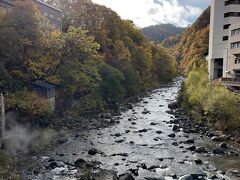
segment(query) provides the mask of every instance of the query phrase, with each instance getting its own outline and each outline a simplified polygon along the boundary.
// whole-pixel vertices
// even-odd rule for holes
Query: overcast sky
[[[140,27],[144,27],[161,23],[171,23],[180,26],[185,27],[193,23],[196,19],[202,12],[205,9],[210,5],[210,0],[91,0],[96,3],[104,5],[112,9],[118,13],[123,19],[129,19],[133,21],[136,25]]]

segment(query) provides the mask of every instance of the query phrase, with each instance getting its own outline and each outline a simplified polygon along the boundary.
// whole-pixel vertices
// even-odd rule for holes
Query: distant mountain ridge
[[[159,25],[154,25],[141,29],[142,33],[150,40],[155,42],[156,43],[160,43],[165,39],[171,36],[174,36],[184,31],[185,29],[186,28],[178,27],[177,27],[172,24],[157,24]]]

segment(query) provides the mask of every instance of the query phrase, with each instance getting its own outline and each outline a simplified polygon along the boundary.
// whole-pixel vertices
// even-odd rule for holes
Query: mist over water
[[[29,148],[29,145],[39,136],[39,132],[30,128],[24,127],[18,124],[15,124],[13,127],[6,131],[6,148],[8,152],[14,155],[17,155],[18,152],[24,152],[24,153],[28,152]]]

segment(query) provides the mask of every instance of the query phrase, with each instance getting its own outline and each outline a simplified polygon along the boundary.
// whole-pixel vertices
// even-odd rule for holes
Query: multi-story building
[[[46,17],[47,22],[51,23],[56,29],[62,30],[62,11],[55,7],[48,4],[43,1],[39,0],[31,0],[36,6],[39,10],[42,15]],[[2,9],[4,13],[8,13],[12,11],[13,7],[15,4],[17,0],[0,0],[0,9]]]
[[[240,77],[240,0],[212,0],[211,5],[211,16],[210,27],[209,54],[207,58],[209,66],[209,78],[212,80],[221,78],[225,81],[228,80],[234,82],[238,82]]]

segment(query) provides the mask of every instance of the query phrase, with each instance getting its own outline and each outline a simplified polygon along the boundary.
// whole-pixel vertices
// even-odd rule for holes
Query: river
[[[238,172],[240,169],[240,158],[236,156],[232,157],[214,155],[210,152],[198,153],[188,150],[191,145],[183,142],[194,139],[196,146],[201,145],[210,148],[218,144],[209,141],[206,137],[199,134],[187,134],[182,131],[176,132],[170,137],[173,132],[172,128],[174,124],[170,123],[175,117],[169,113],[168,105],[176,99],[182,80],[178,80],[159,89],[153,91],[139,102],[135,104],[129,110],[122,112],[120,116],[113,117],[120,122],[108,128],[78,132],[70,135],[67,142],[38,156],[29,157],[30,162],[22,172],[23,179],[46,180],[76,180],[77,169],[73,165],[76,159],[81,158],[85,160],[99,165],[103,169],[117,172],[118,175],[123,174],[130,170],[134,174],[132,175],[136,180],[155,179],[178,179],[183,176],[195,175],[199,175],[199,179],[215,178],[218,179],[240,179]],[[53,161],[57,162],[56,167],[50,168],[46,168],[46,164]],[[232,169],[232,173],[225,175],[224,171]],[[91,156],[88,152],[91,149],[96,150]],[[106,180],[112,178],[106,177]]]

